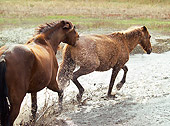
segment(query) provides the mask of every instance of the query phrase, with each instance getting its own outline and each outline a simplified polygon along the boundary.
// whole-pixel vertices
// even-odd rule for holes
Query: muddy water
[[[149,55],[145,54],[137,54],[130,56],[130,59],[127,65],[129,69],[127,76],[127,80],[124,86],[117,94],[117,98],[115,100],[103,98],[106,94],[111,74],[111,71],[103,72],[94,72],[88,75],[82,76],[79,80],[82,84],[86,90],[83,98],[87,99],[84,106],[78,107],[77,104],[73,105],[74,102],[68,102],[75,98],[77,91],[73,83],[66,91],[66,100],[65,107],[66,109],[63,113],[58,119],[64,119],[66,123],[70,123],[76,126],[114,126],[112,125],[121,126],[146,126],[150,125],[155,126],[166,126],[170,125],[170,101],[170,74],[169,69],[170,65],[170,52],[161,54],[154,54]],[[120,81],[122,77],[122,70],[117,78],[116,83]],[[113,94],[115,91],[113,89]]]
[[[70,86],[65,90],[64,105],[64,109],[61,115],[57,116],[57,100],[58,98],[57,93],[44,89],[38,93],[38,117],[40,117],[44,111],[46,113],[38,120],[36,125],[49,125],[56,126],[54,125],[67,126],[135,126],[145,126],[149,125],[156,126],[169,126],[170,124],[170,66],[170,36],[166,36],[159,34],[154,33],[150,32],[152,36],[151,41],[156,53],[153,53],[149,55],[145,54],[135,54],[143,51],[139,51],[136,47],[136,52],[133,52],[134,55],[131,55],[127,65],[129,69],[126,82],[121,90],[117,92],[117,99],[109,99],[105,98],[107,92],[111,74],[111,70],[104,72],[94,72],[90,74],[80,77],[79,80],[82,84],[85,89],[85,92],[83,97],[84,103],[82,106],[79,106],[76,101],[76,95],[78,91],[75,85],[71,82]],[[11,29],[5,30],[0,32],[0,44],[3,45],[5,43],[24,43],[34,34],[34,29],[15,28],[17,29]],[[29,120],[30,110],[30,96],[31,95],[27,94],[22,104],[20,114],[15,123],[15,125],[19,125],[21,121],[25,122]],[[111,30],[107,29],[99,29],[97,30],[90,33],[111,33],[110,32]],[[123,73],[121,70],[116,80],[116,84],[121,80]],[[89,33],[89,31],[83,31],[82,34]],[[116,92],[115,88],[114,86],[113,93]]]

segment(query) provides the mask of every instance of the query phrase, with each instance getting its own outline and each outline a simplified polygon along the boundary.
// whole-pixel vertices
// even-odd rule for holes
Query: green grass
[[[142,18],[138,18],[138,19],[122,20],[115,20],[116,22],[116,24],[120,25],[124,25],[125,27],[127,26],[140,25],[144,25],[153,30],[161,32],[166,32],[170,31],[170,21],[165,21],[156,19]]]
[[[3,26],[4,24],[4,28],[6,25],[19,26],[30,25],[37,26],[37,25],[58,20],[65,19],[72,21],[76,26],[77,24],[78,29],[83,29],[81,30],[87,29],[91,30],[95,28],[107,28],[120,29],[124,29],[133,26],[140,25],[144,25],[148,27],[150,29],[160,32],[166,32],[170,31],[170,21],[166,21],[155,19],[145,18],[141,18],[123,19],[107,18],[96,17],[84,16],[66,15],[58,15],[54,16],[36,17],[31,17],[19,18],[15,17],[11,18],[5,18],[1,17],[0,20],[0,26]]]

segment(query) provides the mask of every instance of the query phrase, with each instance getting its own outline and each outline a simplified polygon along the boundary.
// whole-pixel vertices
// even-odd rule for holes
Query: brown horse
[[[76,42],[76,46],[74,46],[66,45],[63,52],[63,61],[60,66],[59,69],[57,79],[59,86],[64,89],[65,86],[69,84],[69,80],[71,79],[77,87],[79,90],[79,94],[77,95],[77,99],[80,103],[84,90],[84,89],[81,85],[77,80],[80,76],[88,74],[94,71],[106,71],[112,68],[112,73],[109,87],[107,95],[109,97],[115,97],[115,95],[111,95],[111,94],[115,79],[120,69],[124,69],[124,74],[122,80],[116,86],[119,91],[125,82],[128,69],[126,65],[125,64],[129,59],[129,55],[130,53],[138,44],[141,45],[144,50],[149,54],[150,54],[152,50],[150,40],[151,37],[146,27],[144,25],[143,27],[139,27],[132,29],[130,29],[124,32],[116,32],[111,34],[105,35],[92,35],[80,36],[79,40]],[[77,71],[73,73],[77,64],[80,68]]]
[[[2,126],[12,126],[19,113],[20,107],[26,93],[31,93],[32,103],[32,114],[34,119],[35,119],[37,108],[37,92],[46,87],[58,93],[59,97],[59,104],[60,110],[62,107],[62,90],[59,89],[56,79],[58,68],[58,63],[55,55],[57,51],[58,45],[62,42],[67,43],[72,46],[74,46],[76,41],[79,37],[77,31],[76,33],[75,28],[71,22],[65,20],[61,20],[63,21],[54,22],[39,26],[36,33],[32,39],[25,44],[16,44],[8,46],[4,46],[0,48],[0,118]]]

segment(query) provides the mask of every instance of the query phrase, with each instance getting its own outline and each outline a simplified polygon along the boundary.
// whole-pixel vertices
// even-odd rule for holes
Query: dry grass
[[[148,2],[144,1],[150,4],[140,4],[140,1],[142,2],[142,0],[139,0],[136,3],[135,0],[119,0],[122,2],[118,2],[118,0],[108,0],[104,1],[100,0],[99,1],[95,0],[70,0],[72,1],[64,0],[28,0],[13,0],[15,1],[9,0],[4,0],[0,2],[1,7],[0,12],[1,16],[8,17],[14,17],[16,16],[20,18],[27,16],[39,16],[60,15],[85,15],[104,18],[107,17],[114,17],[117,19],[132,18],[136,17],[137,18],[147,18],[166,19],[170,19],[170,2],[167,1],[169,0],[164,0],[166,2],[161,2],[162,0],[156,0],[160,2],[156,2],[152,3],[153,0],[149,0]],[[130,1],[132,2],[127,2]]]

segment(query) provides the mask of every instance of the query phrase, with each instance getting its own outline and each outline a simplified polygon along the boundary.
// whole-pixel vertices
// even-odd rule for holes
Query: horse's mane
[[[44,34],[42,33],[45,33],[51,30],[55,31],[54,30],[54,28],[60,27],[59,26],[61,23],[61,21],[54,21],[56,22],[47,23],[37,26],[39,27],[35,29],[35,35],[34,33],[33,38],[32,38],[25,44],[28,44],[36,40],[38,41],[39,40],[43,40],[44,38]]]
[[[142,26],[133,26],[131,27],[126,30],[122,31],[122,33],[127,33],[139,30],[141,27]]]
[[[34,36],[38,35],[39,34],[44,33],[50,30],[60,24],[61,21],[54,21],[56,22],[46,23],[42,25],[38,26],[39,27],[35,29],[35,33]]]
[[[123,37],[133,38],[135,34],[136,35],[142,36],[141,35],[141,26],[135,26],[131,27],[126,30],[122,31],[118,31],[108,35],[109,36],[113,38],[113,37],[119,39],[121,39]]]
[[[141,26],[134,26],[129,28],[126,30],[121,32],[125,35],[125,36],[129,38],[134,37],[134,35],[141,36],[142,35],[141,30]]]

